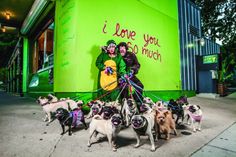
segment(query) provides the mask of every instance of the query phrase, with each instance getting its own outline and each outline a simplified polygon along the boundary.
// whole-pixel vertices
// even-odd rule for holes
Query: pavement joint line
[[[233,126],[235,123],[236,125],[236,122],[233,122],[232,124],[227,127],[227,128],[222,131],[212,139],[208,142],[195,151],[190,154],[189,156],[191,156],[200,150],[204,147],[206,146],[215,139],[219,136],[226,130]]]
[[[61,140],[64,134],[60,136],[60,137],[54,146],[52,151],[49,155],[49,157],[51,157],[55,150],[57,146],[57,145]]]
[[[208,146],[220,149],[227,151],[229,151],[235,153],[236,153],[236,151],[231,150],[224,148],[212,145],[206,145]]]

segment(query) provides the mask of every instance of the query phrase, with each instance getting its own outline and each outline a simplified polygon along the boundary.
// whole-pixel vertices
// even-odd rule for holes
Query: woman
[[[106,47],[104,47],[102,52],[98,57],[96,61],[96,66],[99,70],[98,83],[98,89],[100,89],[98,92],[98,98],[103,100],[104,101],[115,101],[117,98],[119,93],[119,89],[117,87],[118,82],[117,84],[118,77],[124,75],[126,72],[126,65],[121,55],[117,53],[116,48],[116,44],[114,40],[109,40]]]

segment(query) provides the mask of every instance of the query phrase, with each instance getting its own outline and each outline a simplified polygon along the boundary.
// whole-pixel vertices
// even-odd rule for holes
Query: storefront
[[[16,45],[12,55],[9,61],[8,60],[8,65],[7,70],[8,68],[7,78],[7,82],[6,91],[8,92],[15,93],[21,95],[22,95],[22,64],[23,60],[22,55],[22,39],[19,39],[19,40]]]
[[[80,0],[36,1],[32,8],[32,15],[27,17],[20,31],[24,35],[23,46],[23,93],[29,95],[34,96],[45,95],[49,93],[54,93],[59,97],[72,97],[85,100],[92,99],[97,89],[98,70],[95,65],[96,58],[101,52],[100,47],[104,45],[109,39],[113,39],[118,43],[122,41],[129,43],[129,50],[136,54],[141,66],[138,76],[144,85],[145,95],[150,96],[156,100],[159,98],[166,100],[170,98],[176,98],[181,95],[186,94],[190,96],[195,95],[195,89],[184,88],[183,75],[183,63],[181,35],[184,31],[188,31],[188,28],[182,29],[179,23],[183,17],[179,15],[180,4],[176,1],[154,0],[147,1],[143,0],[130,0],[94,1]]]

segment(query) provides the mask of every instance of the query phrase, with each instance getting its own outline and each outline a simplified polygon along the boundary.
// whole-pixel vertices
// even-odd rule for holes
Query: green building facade
[[[156,0],[112,0],[108,1],[102,0],[95,1],[81,0],[58,0],[53,2],[43,1],[32,7],[33,15],[27,17],[21,29],[23,36],[23,69],[22,90],[25,95],[29,95],[35,97],[52,93],[56,94],[59,97],[70,97],[87,101],[94,99],[97,89],[98,70],[95,65],[96,58],[101,52],[101,48],[108,40],[113,39],[118,43],[122,41],[129,43],[129,51],[135,53],[141,65],[140,71],[137,75],[144,85],[144,95],[149,96],[156,100],[159,98],[166,100],[170,98],[176,98],[183,94],[194,95],[194,91],[182,91],[180,71],[180,52],[178,14],[178,5],[177,1]]]

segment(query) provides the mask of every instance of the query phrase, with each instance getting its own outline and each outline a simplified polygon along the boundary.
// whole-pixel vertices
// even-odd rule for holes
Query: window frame
[[[36,50],[38,47],[38,40],[40,36],[44,33],[43,54],[43,63],[41,68],[39,70],[39,68],[38,64],[36,69],[35,72],[33,68],[33,72],[34,74],[43,72],[44,71],[51,69],[54,67],[54,60],[52,65],[47,65],[49,66],[44,67],[44,63],[45,64],[48,57],[53,57],[55,48],[55,22],[54,18],[50,18],[44,25],[43,28],[38,31],[37,35],[33,38],[33,42],[32,42],[34,46],[33,47],[33,55],[32,60],[33,58],[33,63],[39,64],[39,52],[40,54],[39,50],[36,52]],[[54,25],[53,30],[52,52],[53,53],[47,56],[46,52],[47,48],[47,30],[50,26],[52,24]],[[38,61],[34,61],[35,56],[37,56],[35,53],[37,53],[38,53],[38,57],[37,57]]]

